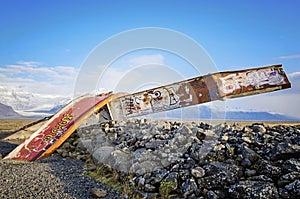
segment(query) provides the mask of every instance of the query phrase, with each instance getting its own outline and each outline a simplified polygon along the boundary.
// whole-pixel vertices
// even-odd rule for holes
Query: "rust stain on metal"
[[[250,94],[263,93],[268,91],[266,90],[277,90],[292,87],[286,75],[283,70],[281,65],[275,65],[275,66],[239,71],[234,73],[224,72],[220,73],[220,77],[219,77],[217,82],[220,94],[225,97],[238,97],[245,94],[247,95]]]
[[[119,98],[119,102],[122,113],[125,117],[132,117],[157,112],[169,110],[203,103],[215,100],[219,100],[244,96],[267,92],[292,87],[286,75],[283,70],[281,65],[272,65],[272,66],[250,69],[234,71],[223,72],[205,75],[176,83],[124,96]]]

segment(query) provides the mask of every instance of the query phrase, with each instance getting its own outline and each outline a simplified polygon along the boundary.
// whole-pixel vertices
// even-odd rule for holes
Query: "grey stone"
[[[278,160],[283,159],[283,160],[291,158],[300,157],[300,145],[298,144],[293,144],[284,142],[280,142],[282,143],[277,144],[274,149],[275,152],[272,154],[271,155],[271,159],[274,160]]]
[[[101,147],[95,150],[95,151],[92,155],[95,163],[101,162],[102,163],[106,163],[106,164],[110,162],[111,162],[111,154],[114,150],[114,147],[110,146],[105,146]]]
[[[255,176],[257,174],[256,170],[246,169],[245,172],[245,176],[248,177]]]
[[[207,192],[207,198],[210,199],[219,199],[219,196],[215,193],[213,192],[215,191],[211,191],[211,190]]]
[[[214,147],[214,151],[219,151],[223,149],[225,149],[225,145],[221,144],[219,144]]]
[[[252,129],[254,132],[258,132],[265,133],[266,131],[266,129],[263,124],[254,124],[256,125],[252,125]]]
[[[278,181],[278,185],[281,186],[285,186],[285,185],[290,183],[298,179],[299,181],[300,179],[300,172],[292,172],[287,174],[286,174],[280,177]]]
[[[119,171],[126,172],[128,172],[132,164],[132,158],[130,153],[127,153],[123,151],[119,150],[116,150],[111,152],[111,156],[110,156],[113,160],[113,164],[112,166]]]
[[[143,189],[145,185],[145,178],[141,176],[135,179],[137,187],[140,189]]]
[[[98,198],[102,198],[106,197],[107,193],[105,190],[101,189],[93,189],[92,194],[93,197]]]
[[[242,152],[243,157],[251,161],[252,162],[254,162],[259,159],[259,155],[254,151],[251,149],[247,147],[244,147],[244,150]]]
[[[241,163],[242,166],[246,167],[250,167],[252,164],[251,162],[248,158],[244,158]]]
[[[191,173],[194,177],[199,178],[203,177],[205,174],[205,170],[201,167],[196,167],[192,169],[191,172]]]
[[[253,142],[249,136],[243,136],[242,139],[244,142],[251,143]]]
[[[295,180],[295,181],[285,186],[284,189],[288,191],[290,198],[300,198],[300,180]]]
[[[90,152],[94,151],[93,150],[92,139],[82,140],[84,139],[79,139],[78,145],[77,146],[77,150],[88,150]]]
[[[183,125],[182,127],[177,130],[177,133],[181,134],[179,135],[189,136],[193,134],[193,133],[191,129],[186,126],[188,125]]]
[[[205,177],[199,178],[197,180],[200,187],[203,187],[209,189],[220,188],[218,187],[228,186],[237,182],[240,176],[241,175],[242,175],[241,171],[239,167],[235,165],[229,165],[222,163],[218,162],[214,162],[207,165],[203,166],[204,169],[206,174]]]
[[[269,177],[265,175],[259,175],[251,177],[251,180],[254,181],[258,181],[269,182],[273,182],[272,178]]]
[[[155,192],[156,191],[156,187],[150,184],[145,184],[144,189],[146,192]]]
[[[194,179],[190,178],[192,179],[188,179],[184,182],[183,182],[181,186],[182,188],[184,198],[190,198],[192,194],[199,192],[199,190],[196,183]],[[199,195],[199,194],[200,193],[196,194]]]
[[[229,137],[228,135],[223,135],[221,138],[222,141],[228,141]]]
[[[288,171],[291,172],[295,171],[296,172],[300,172],[300,160],[294,159],[295,158],[287,160],[286,160],[283,165],[283,168]]]
[[[149,160],[145,161],[140,163],[138,162],[133,163],[129,170],[132,173],[137,173],[135,174],[140,175],[150,172],[152,172],[158,169],[159,167],[158,162]]]
[[[278,175],[279,177],[282,171],[281,167],[274,166],[270,164],[269,163],[269,162],[263,160],[258,163],[258,170],[257,168],[258,173],[265,175],[271,178],[278,178]]]
[[[240,181],[239,183],[234,185],[230,187],[229,191],[229,195],[231,198],[235,198],[254,199],[271,199],[271,198],[275,199],[279,198],[279,195],[277,189],[274,184],[266,182],[248,181]]]
[[[162,169],[155,171],[151,178],[150,179],[150,184],[154,185],[160,183],[168,174],[169,173],[167,169]]]

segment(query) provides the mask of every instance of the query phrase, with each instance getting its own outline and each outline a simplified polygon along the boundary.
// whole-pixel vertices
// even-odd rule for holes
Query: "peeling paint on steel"
[[[283,70],[281,65],[273,65],[271,66],[235,71],[222,72],[194,78],[184,81],[136,93],[123,96],[119,98],[111,103],[112,115],[112,119],[118,119],[124,117],[132,117],[179,108],[203,103],[215,100],[220,100],[228,98],[232,98],[250,95],[268,92],[291,87],[291,85],[286,75]]]

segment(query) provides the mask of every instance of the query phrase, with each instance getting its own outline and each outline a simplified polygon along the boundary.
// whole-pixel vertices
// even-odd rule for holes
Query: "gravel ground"
[[[52,155],[51,157],[34,162],[23,162],[4,160],[0,160],[0,198],[94,198],[94,192],[106,192],[106,196],[101,198],[121,198],[121,194],[112,190],[90,178],[84,175],[84,163],[77,160],[73,160],[56,155]]]

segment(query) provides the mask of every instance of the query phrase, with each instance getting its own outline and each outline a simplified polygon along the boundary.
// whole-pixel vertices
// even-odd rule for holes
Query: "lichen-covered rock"
[[[228,187],[231,185],[236,183],[240,177],[241,173],[241,171],[239,167],[235,165],[230,165],[218,162],[213,162],[203,167],[205,171],[205,176],[201,178],[197,179],[197,181],[199,185],[199,187],[209,189],[217,188],[222,187]]]
[[[294,172],[296,171],[289,173],[281,176],[278,181],[277,183],[279,187],[280,186],[281,187],[293,182],[293,181],[298,180],[300,180],[300,171],[298,172]]]
[[[300,180],[296,180],[292,182],[291,183],[286,185],[282,190],[281,188],[279,194],[280,192],[281,197],[285,198],[289,198],[296,199],[300,198]]]
[[[229,190],[229,195],[231,198],[235,198],[254,199],[275,199],[279,198],[279,195],[277,189],[273,183],[254,181],[240,181],[240,182],[232,186]]]
[[[288,160],[287,160],[283,163],[283,167],[286,171],[291,172],[300,172],[300,159],[297,159],[293,158]]]
[[[257,168],[258,173],[265,175],[273,179],[277,179],[280,175],[282,171],[281,167],[271,165],[270,163],[264,160],[260,160],[262,161],[259,161],[258,166],[258,170]]]

